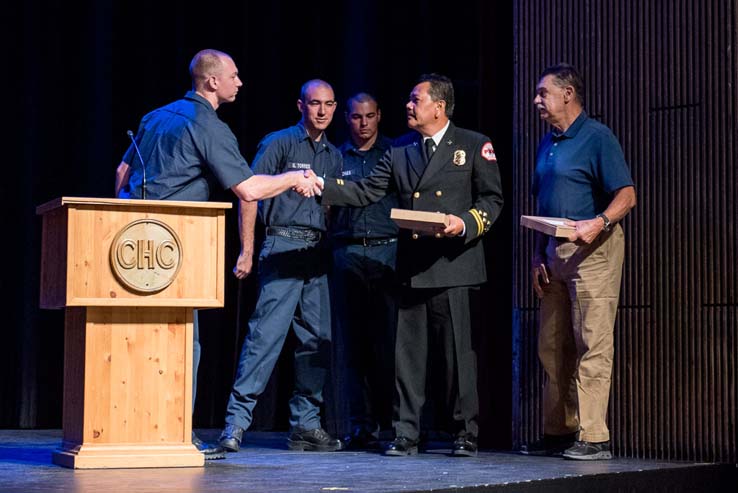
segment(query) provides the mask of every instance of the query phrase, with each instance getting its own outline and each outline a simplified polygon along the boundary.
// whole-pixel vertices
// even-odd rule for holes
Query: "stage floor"
[[[60,491],[87,492],[209,491],[218,492],[241,491],[261,493],[346,491],[351,492],[491,492],[496,491],[523,492],[546,491],[738,491],[734,466],[628,459],[593,462],[570,461],[559,458],[535,458],[504,451],[483,451],[475,458],[457,458],[449,456],[448,444],[431,442],[427,452],[411,457],[384,457],[378,453],[345,451],[333,453],[293,452],[286,450],[286,433],[246,433],[245,446],[239,453],[229,454],[225,460],[207,461],[204,468],[79,470],[67,469],[51,464],[51,454],[61,442],[61,430],[0,430],[0,491],[35,492]],[[220,430],[198,430],[203,439],[215,440]]]

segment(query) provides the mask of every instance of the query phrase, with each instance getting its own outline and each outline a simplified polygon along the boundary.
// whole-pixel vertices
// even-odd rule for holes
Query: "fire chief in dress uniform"
[[[393,424],[396,438],[385,450],[385,455],[400,456],[417,454],[421,413],[425,400],[427,359],[431,345],[439,347],[444,361],[434,362],[443,375],[448,407],[453,410],[452,420],[456,436],[452,454],[459,456],[473,456],[477,454],[478,408],[476,355],[472,347],[469,302],[469,290],[486,281],[485,260],[481,239],[499,215],[503,203],[499,171],[492,144],[485,135],[456,127],[450,120],[454,107],[454,91],[450,79],[437,73],[420,76],[406,106],[408,126],[415,131],[397,141],[367,177],[357,182],[332,179],[325,179],[322,201],[325,205],[362,206],[377,201],[390,191],[397,191],[400,209],[446,213],[448,222],[447,228],[429,234],[401,229],[398,245],[397,268],[401,288],[396,343]]]

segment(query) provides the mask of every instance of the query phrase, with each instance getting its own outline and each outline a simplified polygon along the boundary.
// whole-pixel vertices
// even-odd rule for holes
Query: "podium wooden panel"
[[[44,308],[65,308],[65,364],[62,446],[53,456],[53,463],[72,468],[174,467],[204,466],[204,456],[191,444],[193,309],[223,306],[225,210],[232,204],[223,203],[77,198],[64,197],[38,207],[37,213],[43,215],[40,305]],[[147,293],[131,286],[116,273],[115,243],[135,222],[151,222],[159,229],[171,231],[180,245],[167,250],[166,262],[150,252],[135,253],[136,242],[130,240],[122,250],[129,270],[152,269],[157,261],[168,264],[170,274],[176,271],[165,287]],[[155,245],[155,240],[143,239],[139,245]]]

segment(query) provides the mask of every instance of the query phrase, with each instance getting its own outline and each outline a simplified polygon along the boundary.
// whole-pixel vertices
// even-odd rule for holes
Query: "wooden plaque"
[[[565,224],[566,218],[534,216],[527,216],[523,215],[520,219],[520,225],[543,233],[547,235],[562,238],[567,238],[577,230],[573,227]]]
[[[401,228],[433,233],[442,231],[449,225],[447,215],[439,212],[418,211],[392,208],[390,218]]]

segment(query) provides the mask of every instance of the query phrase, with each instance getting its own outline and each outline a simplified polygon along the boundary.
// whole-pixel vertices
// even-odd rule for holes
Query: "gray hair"
[[[583,80],[581,76],[574,66],[567,63],[560,63],[546,68],[542,73],[540,79],[542,79],[548,75],[552,75],[554,84],[560,88],[571,87],[574,89],[574,95],[579,104],[583,106],[585,97],[585,88]]]

